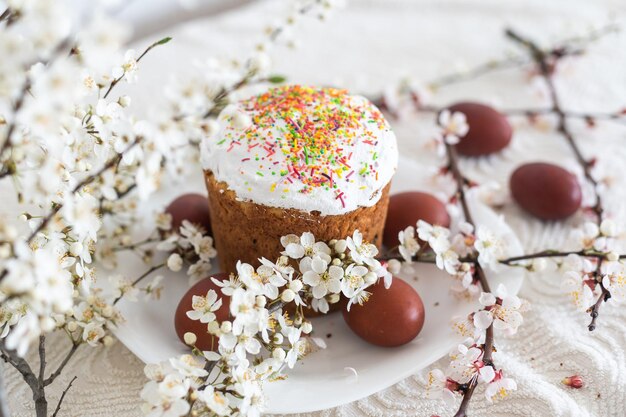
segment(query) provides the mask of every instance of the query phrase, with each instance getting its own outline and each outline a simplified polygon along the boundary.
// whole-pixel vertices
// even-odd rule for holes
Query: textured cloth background
[[[460,1],[379,1],[353,1],[328,24],[307,23],[301,33],[302,47],[295,51],[278,50],[274,55],[278,73],[287,74],[291,81],[338,85],[368,93],[379,91],[407,74],[425,81],[518,50],[502,37],[503,28],[509,25],[545,43],[584,32],[592,25],[599,26],[614,18],[625,24],[626,12],[623,1]],[[520,294],[532,302],[532,310],[525,315],[525,322],[515,337],[496,340],[508,373],[516,379],[520,388],[505,401],[489,406],[479,390],[471,407],[471,416],[626,416],[626,310],[612,301],[602,308],[597,331],[587,332],[588,315],[576,311],[560,289],[560,281],[546,275],[528,276]],[[174,36],[174,42],[149,55],[142,64],[139,92],[143,97],[133,97],[133,106],[139,107],[155,100],[155,86],[162,85],[171,73],[183,74],[206,55],[245,54],[251,50],[265,22],[280,15],[284,2],[263,2],[213,19],[188,23],[163,33]],[[79,377],[65,403],[61,416],[139,416],[139,393],[144,381],[143,364],[119,343],[108,349],[83,348],[50,391],[51,404],[74,375]],[[591,47],[585,56],[563,62],[557,85],[568,110],[613,111],[626,105],[626,34],[612,35]],[[513,119],[516,129],[513,145],[501,155],[462,163],[469,177],[479,181],[494,180],[505,186],[510,172],[522,162],[546,159],[576,170],[574,158],[561,137],[546,129],[529,128],[524,121]],[[506,70],[440,90],[434,103],[442,105],[458,99],[472,98],[510,108],[542,106],[546,104],[543,84],[529,81],[527,70]],[[598,155],[601,171],[617,181],[606,200],[610,213],[623,224],[626,219],[626,145],[626,126],[604,121],[591,131],[581,122],[571,123],[586,155]],[[381,392],[360,401],[314,414],[322,416],[411,416],[452,415],[441,402],[424,398],[425,370]],[[502,211],[529,252],[560,245],[566,237],[568,228],[581,220],[577,217],[565,223],[547,224],[528,218],[509,202]],[[400,140],[403,153],[434,167],[438,163],[424,153],[422,145],[430,137],[432,121],[424,117],[393,123]],[[14,371],[7,371],[10,406],[17,417],[34,415],[29,390]],[[69,347],[62,336],[51,338],[50,363],[57,363]],[[587,386],[575,391],[563,386],[559,380],[571,374],[581,374]],[[434,366],[446,367],[446,358]]]

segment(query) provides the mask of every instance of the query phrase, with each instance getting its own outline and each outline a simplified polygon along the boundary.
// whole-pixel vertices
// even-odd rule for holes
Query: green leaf
[[[163,45],[167,43],[172,40],[172,37],[166,37],[162,39],[155,43],[155,45]]]
[[[271,83],[276,84],[284,83],[287,79],[285,76],[281,75],[272,75],[267,78],[267,81]]]

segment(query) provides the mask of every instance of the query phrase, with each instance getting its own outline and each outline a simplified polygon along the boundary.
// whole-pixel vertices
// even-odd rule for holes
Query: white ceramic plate
[[[286,380],[265,385],[269,413],[284,413],[307,412],[333,407],[366,397],[395,383],[439,359],[459,343],[460,337],[452,331],[450,324],[452,317],[470,314],[474,306],[451,295],[449,291],[452,278],[430,265],[418,265],[418,279],[406,279],[419,292],[425,304],[426,316],[425,326],[419,336],[409,344],[396,348],[383,348],[372,346],[354,335],[344,322],[341,313],[314,319],[315,335],[326,340],[328,348],[309,355],[292,370]],[[177,340],[173,324],[174,311],[180,298],[188,288],[187,276],[170,273],[166,278],[164,293],[160,301],[132,303],[123,301],[118,306],[128,321],[116,330],[116,337],[142,360],[148,363],[159,362],[186,352],[185,346]],[[510,243],[510,254],[521,253],[521,245],[512,231],[498,215],[481,203],[470,200],[470,207],[477,222],[488,226],[497,233],[506,237]],[[407,159],[401,159],[399,169],[393,183],[393,191],[427,189],[426,168]],[[511,292],[517,293],[522,283],[524,273],[518,268],[507,268],[498,274],[488,273],[488,277],[493,286],[503,282]],[[123,258],[119,272],[131,277],[140,275],[146,268],[138,258],[130,254]],[[163,191],[161,200],[166,201],[180,194],[180,187],[172,187]],[[190,180],[186,188],[203,192],[201,183]],[[359,378],[352,378],[346,367],[355,368]],[[152,210],[162,207],[156,201]]]

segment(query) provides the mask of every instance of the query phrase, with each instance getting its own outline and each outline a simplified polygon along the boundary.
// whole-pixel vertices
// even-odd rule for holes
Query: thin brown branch
[[[45,336],[41,335],[39,338],[39,355],[40,363],[38,379],[40,385],[43,385],[45,372],[46,368],[46,357]]]
[[[33,394],[33,399],[35,403],[35,408],[37,417],[47,417],[47,401],[45,395],[45,390],[43,385],[39,383],[39,380],[26,360],[18,355],[14,350],[8,350],[4,344],[4,340],[0,339],[0,357],[7,363],[14,367],[22,376],[27,385],[29,386]]]
[[[539,252],[517,256],[506,258],[499,261],[501,263],[507,265],[517,265],[516,263],[520,261],[541,258],[562,257],[566,257],[570,255],[575,255],[596,258],[601,258],[606,255],[603,253],[583,250],[577,251],[564,251],[548,250],[544,250]]]
[[[60,376],[66,366],[72,358],[78,349],[81,343],[73,342],[70,350],[54,372],[46,379],[43,382],[43,386],[47,386],[53,383],[58,376]]]
[[[600,258],[594,274],[596,280],[601,289],[601,292],[596,302],[587,310],[591,317],[591,321],[588,327],[588,331],[594,331],[596,327],[596,322],[599,315],[599,311],[602,304],[606,302],[611,298],[611,294],[609,290],[603,285],[601,274],[600,275],[603,260],[604,259]]]
[[[64,391],[63,391],[61,396],[58,402],[52,417],[57,417],[58,413],[60,410],[63,402],[67,394],[71,388],[73,383],[74,383],[78,376],[74,376]]]
[[[463,397],[460,405],[458,410],[453,417],[467,417],[467,409],[474,392],[474,391],[478,384],[478,377],[474,376],[469,382],[467,388],[463,392]]]

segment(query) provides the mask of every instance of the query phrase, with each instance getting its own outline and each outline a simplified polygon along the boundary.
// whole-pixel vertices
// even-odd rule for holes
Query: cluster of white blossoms
[[[313,350],[326,347],[324,341],[311,336],[314,327],[305,316],[306,307],[324,313],[329,312],[329,305],[338,303],[342,296],[349,299],[349,304],[365,302],[370,297],[367,288],[382,278],[389,285],[392,277],[375,257],[378,252],[375,246],[363,241],[361,233],[356,230],[352,237],[326,242],[317,241],[311,233],[284,236],[280,240],[285,250],[276,263],[263,258],[257,268],[242,262],[237,264],[237,273],[222,281],[212,278],[222,294],[210,289],[206,295],[195,295],[192,300],[192,310],[187,312],[187,316],[206,325],[207,333],[217,338],[216,351],[200,351],[195,345],[198,338],[207,336],[190,333],[185,334],[185,340],[192,348],[192,352],[159,365],[148,365],[145,370],[149,380],[142,392],[144,412],[150,416],[185,416],[193,409],[200,415],[236,415],[259,416],[264,409],[263,383],[284,378],[284,371],[294,367],[297,361]],[[228,305],[229,319],[218,323],[216,311]]]
[[[71,3],[64,0],[9,0],[1,17],[0,49],[7,58],[0,63],[0,186],[16,191],[13,196],[5,192],[6,202],[19,208],[20,219],[0,218],[0,350],[23,358],[29,347],[50,331],[61,330],[70,336],[73,346],[67,361],[80,344],[105,345],[113,341],[108,331],[124,320],[115,306],[123,298],[134,302],[142,291],[149,297],[160,297],[160,274],[141,289],[137,284],[157,269],[184,270],[192,282],[208,275],[215,252],[212,239],[196,225],[184,222],[178,231],[171,231],[171,218],[162,213],[153,225],[155,232],[146,242],[132,242],[136,225],[150,222],[141,205],[169,179],[183,177],[191,170],[200,171],[197,143],[218,130],[216,115],[248,86],[282,82],[285,78],[270,75],[269,46],[279,44],[294,46],[293,29],[301,16],[310,15],[324,19],[340,2],[333,0],[293,0],[293,9],[283,23],[271,28],[252,56],[243,62],[207,60],[207,67],[198,70],[200,80],[186,74],[184,83],[174,81],[164,89],[173,105],[164,106],[147,121],[132,116],[132,98],[118,93],[118,84],[140,82],[137,71],[145,54],[171,40],[167,37],[138,51],[122,49],[131,31],[107,17],[96,0],[82,16],[75,16]],[[230,405],[212,385],[194,385],[207,372],[195,366],[195,357],[170,361],[175,374],[154,368],[149,376],[159,388],[158,398],[148,385],[143,393],[152,414],[173,415],[189,406],[189,401],[176,401],[192,392],[216,414],[228,414],[235,407],[241,415],[256,415],[262,407],[260,381],[278,373],[285,364],[291,367],[306,349],[301,336],[311,332],[311,324],[301,318],[292,322],[268,305],[279,300],[301,300],[300,308],[313,299],[311,288],[279,262],[255,271],[241,265],[239,284],[247,280],[251,287],[232,288],[233,322],[210,330],[220,333],[223,346],[217,369],[232,369],[227,383],[237,394],[236,405]],[[370,247],[351,238],[356,260],[340,281],[354,280],[339,290],[362,302],[370,269],[377,264],[369,258]],[[136,251],[150,266],[147,272],[135,280],[93,266],[97,260],[103,267],[118,267],[116,254],[126,250]],[[320,282],[328,278],[320,266],[331,252],[307,257],[311,272],[318,271]],[[274,277],[286,277],[276,286],[251,284],[271,268],[278,270]],[[318,284],[314,306],[320,310],[337,296],[334,285],[326,296]],[[242,352],[263,352],[270,342],[275,348],[264,362],[247,361]],[[101,291],[95,281],[111,281],[112,292]],[[202,313],[198,318],[207,322],[212,316]],[[247,338],[256,327],[259,338]],[[342,256],[348,260],[352,249],[347,248]],[[165,397],[173,402],[156,404]],[[157,258],[163,258],[161,265],[152,263]]]
[[[211,260],[217,256],[217,252],[214,246],[213,238],[207,235],[205,230],[199,225],[193,224],[184,219],[178,231],[171,232],[171,215],[167,213],[159,214],[160,219],[158,229],[162,239],[156,246],[157,250],[166,252],[169,254],[165,264],[169,270],[176,272],[180,271],[186,266],[186,270],[190,280],[190,285],[194,284],[209,274],[212,268]]]
[[[432,398],[442,398],[448,405],[453,405],[458,392],[465,390],[473,380],[477,380],[486,384],[485,397],[489,402],[506,397],[509,392],[517,389],[517,384],[513,379],[505,377],[502,370],[496,370],[493,365],[484,361],[484,348],[471,342],[471,338],[449,354],[451,361],[445,373],[437,368],[428,373],[428,383],[427,394]]]
[[[496,271],[500,269],[499,261],[506,253],[506,242],[501,238],[483,226],[479,226],[475,234],[473,225],[463,221],[457,223],[455,234],[448,228],[430,224],[420,219],[415,227],[409,226],[398,234],[400,243],[398,249],[405,263],[410,264],[417,253],[427,250],[433,253],[436,266],[440,269],[457,278],[451,289],[457,293],[466,293],[472,296],[480,295],[480,287],[476,278],[474,263],[468,256],[476,253],[478,261],[484,266]],[[396,274],[402,266],[398,260],[389,260],[389,269]],[[420,248],[420,241],[425,243]]]
[[[445,144],[452,145],[459,143],[461,137],[463,137],[468,133],[470,126],[468,125],[466,115],[461,112],[452,112],[446,108],[438,114],[438,123],[441,128],[440,134],[437,139]]]
[[[598,225],[592,222],[585,223],[579,228],[572,231],[569,245],[577,252],[569,255],[560,263],[560,269],[565,278],[562,283],[563,290],[569,295],[576,306],[583,311],[588,310],[595,302],[603,290],[607,290],[615,301],[622,301],[626,299],[626,266],[619,254],[620,246],[620,232],[615,222],[610,219],[605,219]]]
[[[110,305],[108,309],[91,292],[94,281],[93,255],[103,224],[102,209],[130,186],[146,194],[139,178],[145,174],[144,159],[163,159],[162,155],[151,140],[142,134],[145,122],[137,121],[127,114],[130,98],[111,94],[116,83],[133,80],[136,65],[128,65],[118,51],[127,37],[125,29],[97,14],[89,17],[86,25],[78,30],[73,24],[71,8],[63,1],[42,0],[38,1],[11,1],[2,17],[7,20],[0,37],[0,47],[10,58],[0,65],[0,174],[5,189],[14,188],[16,197],[6,196],[22,209],[22,225],[5,217],[0,222],[0,329],[3,346],[22,355],[41,334],[63,326],[73,335],[81,329],[85,336],[75,339],[91,343],[102,339],[103,323],[117,316]]]

